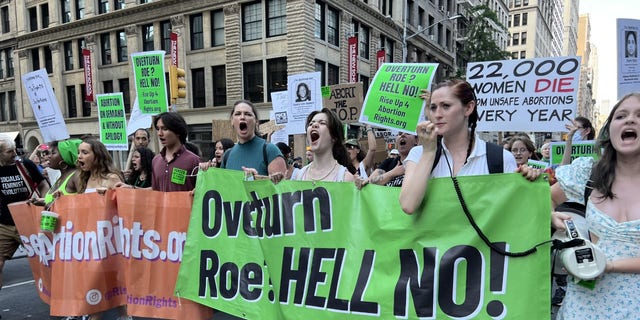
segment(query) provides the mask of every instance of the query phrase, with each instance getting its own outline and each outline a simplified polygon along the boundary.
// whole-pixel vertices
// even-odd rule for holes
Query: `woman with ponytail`
[[[487,150],[496,150],[496,148],[487,149],[487,143],[476,136],[475,130],[478,119],[477,103],[475,94],[471,85],[462,79],[444,81],[433,88],[427,110],[428,120],[418,124],[416,128],[419,144],[411,150],[404,163],[405,169],[405,176],[400,195],[400,203],[403,210],[408,214],[412,214],[422,202],[428,186],[428,182],[431,177],[450,177],[489,174],[487,155]],[[503,172],[520,172],[530,180],[535,180],[540,174],[539,170],[523,166],[518,169],[514,156],[508,151],[501,147],[496,152],[502,152]],[[440,158],[436,159],[438,144],[441,144]]]

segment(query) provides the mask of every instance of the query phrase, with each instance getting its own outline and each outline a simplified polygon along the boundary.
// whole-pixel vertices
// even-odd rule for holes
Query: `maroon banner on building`
[[[353,83],[358,81],[357,65],[358,61],[358,40],[356,36],[348,38],[348,82]]]
[[[385,57],[386,53],[384,49],[380,49],[382,50],[378,50],[376,54],[377,62],[377,69],[379,69],[381,65],[385,62]]]
[[[94,102],[94,93],[92,77],[92,70],[91,51],[87,49],[82,49],[83,60],[84,66],[85,88],[85,95],[84,100],[88,102]]]
[[[177,67],[178,65],[178,59],[177,38],[177,33],[171,31],[170,36],[170,43],[171,65]]]

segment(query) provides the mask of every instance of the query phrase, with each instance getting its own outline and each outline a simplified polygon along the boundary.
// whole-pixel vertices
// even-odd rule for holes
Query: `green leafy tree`
[[[471,8],[467,10],[467,17],[469,17],[469,23],[466,35],[466,39],[463,43],[462,49],[457,57],[463,61],[462,66],[457,73],[457,77],[464,77],[466,72],[466,62],[475,62],[501,60],[505,60],[510,56],[509,52],[502,50],[494,39],[495,32],[507,32],[506,27],[500,23],[495,12],[487,6],[483,4]]]

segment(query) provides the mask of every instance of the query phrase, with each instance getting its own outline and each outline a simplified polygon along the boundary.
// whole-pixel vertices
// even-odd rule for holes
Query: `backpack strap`
[[[487,162],[489,174],[502,173],[504,172],[504,165],[503,152],[504,148],[496,144],[490,142],[486,142],[486,152]]]
[[[488,169],[490,174],[499,173],[504,173],[503,147],[496,144],[490,142],[486,142],[486,149],[487,163]],[[436,167],[443,151],[442,148],[442,136],[438,136],[438,142],[434,162],[431,171]]]
[[[595,175],[592,170],[589,178],[585,186],[584,195],[584,204],[585,210],[587,205],[588,199],[590,195],[593,190],[593,181],[595,177]]]

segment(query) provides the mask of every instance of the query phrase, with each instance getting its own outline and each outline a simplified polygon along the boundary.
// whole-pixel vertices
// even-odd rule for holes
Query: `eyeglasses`
[[[515,149],[511,149],[511,152],[515,154],[519,153],[524,154],[525,152],[529,152],[529,150],[525,148],[519,148],[521,149],[513,148]]]

